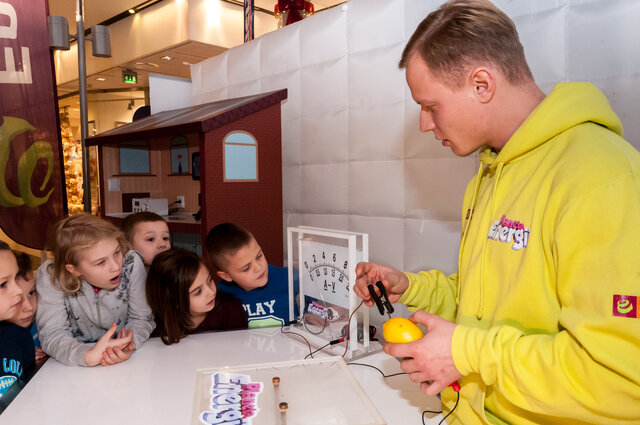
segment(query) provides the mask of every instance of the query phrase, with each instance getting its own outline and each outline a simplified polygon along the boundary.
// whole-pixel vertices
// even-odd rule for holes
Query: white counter
[[[0,417],[0,425],[77,424],[142,424],[167,425],[188,424],[192,414],[196,369],[232,366],[303,359],[309,352],[307,346],[299,338],[282,334],[277,327],[267,329],[232,331],[191,335],[174,345],[166,346],[157,338],[151,339],[126,362],[114,366],[89,368],[65,366],[50,358]],[[421,416],[423,410],[440,410],[439,399],[421,394],[418,385],[411,382],[406,374],[385,379],[375,369],[351,364],[350,369],[389,425],[422,425]],[[377,366],[386,374],[400,372],[399,362],[381,351],[354,361]],[[443,415],[426,414],[426,424],[438,424]]]

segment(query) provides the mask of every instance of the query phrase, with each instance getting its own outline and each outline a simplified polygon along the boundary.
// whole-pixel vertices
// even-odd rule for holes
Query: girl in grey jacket
[[[114,364],[127,360],[148,338],[155,325],[152,314],[145,297],[145,271],[141,256],[136,251],[129,251],[129,245],[119,230],[109,222],[88,214],[80,214],[65,219],[57,224],[50,245],[54,258],[43,263],[37,272],[36,282],[39,304],[36,319],[43,351],[64,364],[88,366]]]

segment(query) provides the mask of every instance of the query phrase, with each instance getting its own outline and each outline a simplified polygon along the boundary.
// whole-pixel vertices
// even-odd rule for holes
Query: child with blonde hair
[[[36,282],[39,304],[36,319],[40,339],[43,350],[58,361],[68,365],[94,366],[98,364],[109,365],[127,360],[136,348],[140,348],[148,338],[155,325],[149,306],[146,302],[144,288],[146,275],[141,255],[129,249],[129,245],[122,233],[113,224],[88,214],[80,214],[61,220],[55,227],[50,246],[54,258],[43,263],[37,273]]]

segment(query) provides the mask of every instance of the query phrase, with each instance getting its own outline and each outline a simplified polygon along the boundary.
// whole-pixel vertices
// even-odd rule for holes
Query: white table
[[[191,335],[174,345],[166,346],[157,338],[151,339],[126,362],[109,367],[68,367],[50,358],[0,417],[0,425],[77,424],[188,424],[192,413],[196,369],[233,366],[303,359],[310,351],[299,338],[282,334],[278,328],[220,332]],[[350,369],[389,425],[422,425],[421,416],[423,410],[440,410],[439,399],[427,396],[420,392],[418,384],[412,383],[406,374],[384,379],[378,371],[368,367],[352,365]],[[376,352],[354,361],[376,366],[387,374],[400,372],[398,361],[382,352]],[[438,424],[443,415],[425,414],[426,424]]]

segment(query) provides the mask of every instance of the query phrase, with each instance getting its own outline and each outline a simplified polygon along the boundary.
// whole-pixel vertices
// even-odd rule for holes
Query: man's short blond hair
[[[487,0],[452,0],[445,3],[438,9],[431,13],[420,23],[404,49],[399,67],[404,69],[414,54],[418,54],[425,62],[435,77],[452,89],[461,88],[469,71],[475,66],[491,64],[498,68],[510,84],[517,85],[533,80],[514,22],[503,12]]]

